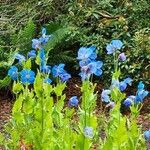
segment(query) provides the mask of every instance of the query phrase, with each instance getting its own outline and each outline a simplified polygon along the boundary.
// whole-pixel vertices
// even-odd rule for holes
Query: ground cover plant
[[[8,150],[15,149],[27,150],[34,149],[46,150],[53,149],[77,149],[86,150],[90,149],[111,150],[121,149],[126,150],[141,150],[145,150],[146,146],[145,141],[150,141],[150,129],[142,133],[141,127],[137,125],[137,118],[139,115],[144,99],[149,93],[146,89],[144,84],[141,80],[138,85],[136,94],[126,97],[124,90],[134,82],[129,76],[120,81],[121,69],[121,63],[127,60],[126,54],[122,50],[124,45],[121,40],[115,39],[109,42],[106,47],[107,54],[113,57],[114,67],[113,75],[110,72],[111,85],[106,87],[101,94],[101,99],[105,105],[105,108],[109,108],[109,110],[106,114],[105,110],[100,114],[96,113],[96,102],[98,95],[98,91],[95,90],[97,84],[93,82],[93,77],[97,75],[100,79],[103,72],[104,63],[97,56],[96,46],[93,45],[85,47],[81,47],[79,50],[76,58],[80,68],[80,75],[82,82],[81,87],[77,87],[81,90],[82,96],[78,97],[75,95],[66,102],[66,94],[64,91],[66,86],[66,82],[71,78],[71,74],[67,73],[65,69],[65,64],[57,64],[53,66],[48,65],[47,61],[48,59],[48,52],[44,48],[49,41],[53,40],[53,35],[47,35],[45,27],[44,29],[43,27],[40,38],[32,39],[32,50],[25,55],[18,53],[14,54],[14,58],[18,62],[9,68],[8,75],[13,81],[13,85],[12,90],[17,97],[12,110],[12,117],[5,127],[5,133],[0,133],[0,140],[1,146]],[[122,104],[131,110],[130,116],[122,115],[120,111],[121,104]]]

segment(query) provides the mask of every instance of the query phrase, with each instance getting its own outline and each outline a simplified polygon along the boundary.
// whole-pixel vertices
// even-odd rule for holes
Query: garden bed
[[[8,122],[11,117],[11,110],[13,106],[14,101],[12,97],[13,96],[9,94],[5,94],[5,96],[1,91],[0,98],[1,105],[0,114],[0,131],[3,132],[4,128],[3,128],[6,123]],[[150,125],[150,98],[148,97],[144,100],[143,107],[137,121],[139,126],[142,125],[142,130],[144,131],[149,129]],[[66,108],[68,102],[67,102],[71,97],[75,95],[79,97],[81,96],[80,88],[81,84],[81,82],[80,78],[76,77],[73,77],[68,81],[67,86],[65,90],[66,96]],[[101,113],[103,110],[105,106],[101,101],[100,99],[100,95],[102,91],[103,87],[103,86],[102,82],[100,85],[98,82],[96,89],[99,93],[99,95],[97,101],[97,105],[96,110],[98,115],[101,115]],[[129,115],[129,110],[123,107],[122,110],[121,110],[124,115]],[[130,89],[128,88],[126,92],[128,96],[129,95],[133,93],[130,93]],[[147,150],[150,150],[150,142],[148,143],[147,144]],[[132,91],[134,91],[133,89]],[[136,89],[135,90],[136,92]]]

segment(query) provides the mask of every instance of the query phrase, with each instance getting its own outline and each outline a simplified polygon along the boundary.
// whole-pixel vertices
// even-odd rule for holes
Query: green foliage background
[[[50,64],[64,62],[71,66],[76,66],[75,60],[77,51],[80,46],[96,45],[98,49],[99,58],[104,61],[104,72],[105,76],[103,76],[104,82],[110,75],[110,70],[113,70],[112,58],[106,54],[105,46],[113,39],[120,39],[126,44],[123,50],[127,55],[127,62],[122,65],[123,76],[129,75],[133,78],[137,80],[141,79],[148,83],[150,82],[149,76],[150,76],[150,35],[150,16],[149,18],[150,10],[150,5],[149,0],[39,0],[2,0],[0,3],[0,58],[0,76],[1,82],[6,75],[8,68],[13,64],[13,54],[18,51],[25,54],[31,50],[31,39],[39,36],[40,32],[42,26],[46,26],[49,34],[54,34],[55,36],[54,41],[47,44],[46,48],[49,53],[49,60]],[[74,70],[77,67],[73,67]]]

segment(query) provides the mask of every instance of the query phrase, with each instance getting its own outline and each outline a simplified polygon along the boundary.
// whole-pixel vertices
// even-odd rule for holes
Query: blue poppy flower
[[[36,51],[34,50],[30,50],[32,51],[28,52],[27,56],[28,54],[28,58],[35,58],[36,56]]]
[[[136,94],[135,103],[137,104],[144,101],[142,100],[150,93],[144,89],[144,85],[142,81],[140,81],[138,85],[138,89]]]
[[[129,77],[125,79],[122,81],[131,86],[133,81],[133,79],[132,79]]]
[[[50,37],[53,37],[50,35],[46,35],[46,28],[42,28],[42,35],[39,39],[40,42],[44,45],[49,41]]]
[[[89,79],[92,74],[96,71],[96,69],[95,67],[94,69],[95,65],[94,63],[89,63],[88,65],[81,67],[81,71],[79,75],[81,76],[82,80],[84,80]]]
[[[20,72],[21,78],[21,82],[24,84],[33,84],[35,79],[35,73],[31,70],[25,69]]]
[[[145,90],[139,90],[141,91],[137,91],[136,98],[135,99],[135,103],[143,102],[143,99],[147,96],[149,92]]]
[[[51,66],[47,65],[43,66],[41,66],[41,72],[44,73],[49,74],[51,71]]]
[[[150,130],[148,130],[144,132],[144,136],[145,140],[150,141]]]
[[[122,48],[123,44],[120,40],[112,40],[111,43],[106,46],[107,54],[113,54],[116,50],[120,50]]]
[[[143,90],[145,86],[141,80],[138,85],[138,90]]]
[[[91,64],[94,64],[90,67],[93,67],[94,70],[93,73],[94,74],[97,76],[103,75],[102,74],[102,70],[101,69],[103,65],[103,62],[101,61],[96,61]]]
[[[73,107],[77,107],[79,102],[77,96],[74,96],[70,98],[69,101],[69,106]]]
[[[118,56],[120,61],[125,61],[126,60],[126,56],[125,53],[120,53],[122,54],[118,54],[120,55]]]
[[[128,77],[128,78],[125,79],[119,83],[119,88],[122,92],[123,91],[127,88],[127,85],[131,85],[130,86],[132,85],[132,81],[134,81],[132,79]]]
[[[18,78],[18,68],[15,66],[11,66],[9,70],[8,69],[8,74],[11,78],[13,80],[17,80]]]
[[[44,81],[44,83],[51,84],[52,82],[53,81],[49,78],[45,78]]]
[[[93,128],[92,127],[88,127],[88,126],[84,128],[84,136],[88,138],[93,138],[94,137]]]
[[[77,59],[80,60],[84,61],[88,59],[92,59],[90,60],[95,59],[96,59],[97,55],[94,51],[95,51],[96,47],[94,46],[92,46],[88,48],[86,47],[81,47],[78,52],[78,56]]]
[[[127,84],[123,81],[119,83],[119,87],[120,91],[124,91],[127,87]]]
[[[110,97],[109,96],[111,92],[110,90],[103,90],[101,96],[101,97],[102,102],[106,102],[106,103],[110,102]]]
[[[19,61],[19,63],[21,63],[27,59],[22,55],[17,53],[18,54],[13,55],[15,56],[13,57]]]
[[[38,39],[32,39],[32,48],[35,49],[41,49],[41,41]]]
[[[71,77],[71,75],[65,72],[65,73],[60,74],[59,76],[61,81],[64,82],[68,81]]]
[[[57,66],[56,64],[52,69],[52,73],[54,77],[57,77],[64,73],[66,73],[65,69],[64,71],[65,64],[60,64]]]

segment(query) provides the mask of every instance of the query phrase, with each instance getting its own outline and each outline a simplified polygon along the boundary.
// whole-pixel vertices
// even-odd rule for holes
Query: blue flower
[[[21,82],[24,84],[33,84],[35,79],[35,73],[33,71],[26,69],[25,69],[20,72],[21,78]]]
[[[52,69],[52,73],[54,77],[57,77],[64,73],[66,73],[65,69],[64,71],[65,64],[60,64],[57,66],[56,64]]]
[[[93,138],[94,137],[93,128],[92,127],[88,127],[88,126],[84,128],[84,136],[88,138]]]
[[[41,66],[41,72],[44,73],[49,74],[51,71],[51,66],[47,65],[43,66]]]
[[[124,81],[122,81],[131,86],[132,84],[133,78],[132,80],[129,76],[128,78],[124,79]]]
[[[127,87],[127,84],[123,81],[119,83],[119,87],[120,91],[124,91]]]
[[[38,39],[32,39],[32,48],[35,49],[41,49],[41,41]]]
[[[101,69],[103,65],[103,62],[101,61],[97,61],[93,62],[95,66],[91,66],[94,67],[95,71],[94,69],[93,75],[94,73],[97,77],[98,76],[102,75],[102,70]]]
[[[12,80],[17,80],[18,78],[18,68],[15,66],[11,66],[11,67],[8,71],[8,75],[10,76]]]
[[[145,140],[150,141],[150,130],[148,130],[144,132],[144,136]]]
[[[49,41],[50,37],[53,37],[50,35],[46,35],[46,29],[44,27],[42,30],[42,35],[39,39],[40,42],[44,45]]]
[[[90,63],[86,66],[81,67],[81,73],[79,75],[81,76],[82,80],[84,80],[89,79],[92,74],[96,71],[96,68],[94,68],[95,64],[94,63]]]
[[[148,91],[144,90],[144,85],[142,81],[140,81],[138,85],[138,89],[136,95],[135,102],[136,104],[144,101],[142,100],[150,93]]]
[[[79,103],[77,96],[74,96],[70,98],[69,101],[69,106],[76,107],[78,106],[78,101]]]
[[[78,52],[78,56],[77,59],[79,60],[86,61],[88,59],[92,59],[90,60],[96,59],[97,55],[94,51],[96,50],[96,47],[94,46],[92,46],[88,48],[86,47],[81,47]]]
[[[27,54],[29,58],[35,58],[36,56],[36,51],[34,50],[30,50],[32,51],[28,52],[28,54]]]
[[[44,83],[51,84],[52,82],[53,81],[49,78],[45,78],[44,81]]]
[[[135,102],[136,103],[143,102],[143,99],[147,96],[149,92],[145,90],[139,90],[141,91],[137,91]]]
[[[120,61],[125,61],[126,59],[126,55],[124,53],[120,53],[122,54],[118,54],[120,55],[118,56]]]
[[[122,48],[123,44],[120,40],[112,40],[110,44],[108,44],[106,48],[107,52],[107,54],[113,54],[116,50],[120,50]]]
[[[128,77],[128,78],[125,79],[119,83],[119,88],[122,92],[123,91],[127,88],[127,85],[131,85],[130,86],[132,85],[132,81],[134,81],[132,79]]]
[[[143,90],[145,86],[141,80],[138,85],[138,90]]]
[[[102,101],[107,103],[110,102],[110,97],[109,96],[111,92],[110,90],[103,90],[101,95],[101,99]]]
[[[19,62],[20,63],[21,63],[26,60],[24,56],[20,54],[18,54],[18,53],[14,55],[14,58],[18,60]]]
[[[65,72],[65,73],[60,74],[59,76],[62,82],[64,82],[68,81],[71,77],[71,75]]]

